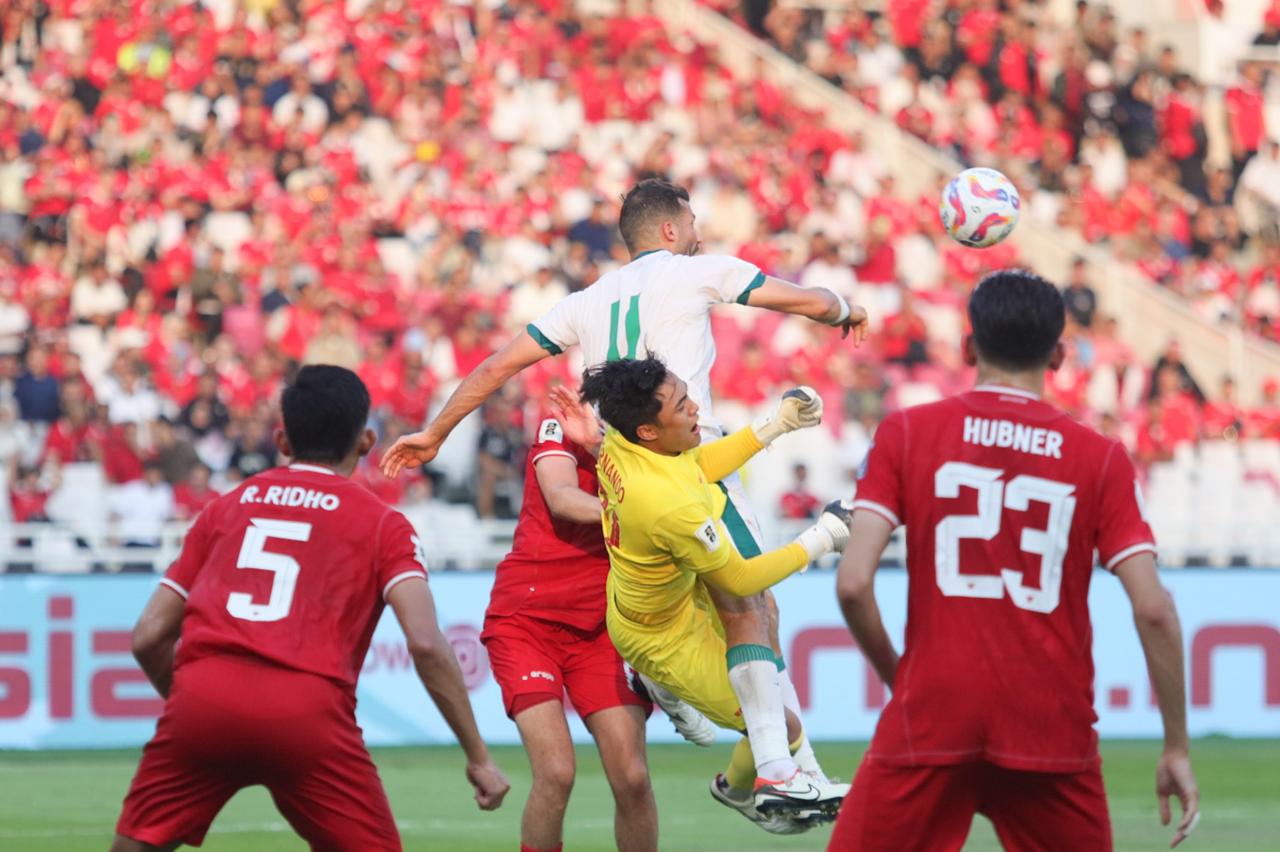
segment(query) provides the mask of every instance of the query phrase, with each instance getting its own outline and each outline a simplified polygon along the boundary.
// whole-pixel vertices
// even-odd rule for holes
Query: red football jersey
[[[204,508],[187,535],[181,553],[161,581],[188,600],[175,666],[209,655],[252,656],[272,665],[322,675],[353,691],[388,591],[404,579],[426,576],[424,556],[419,538],[406,518],[357,484],[322,467],[298,464],[264,471]]]
[[[606,607],[605,585],[609,568],[601,523],[579,524],[552,517],[534,471],[538,461],[549,456],[564,456],[576,461],[579,487],[590,495],[598,492],[595,457],[565,437],[560,423],[552,417],[542,420],[526,459],[523,502],[514,537],[512,550],[497,568],[488,615],[498,616],[519,614],[591,631],[603,624]]]
[[[1095,766],[1098,759],[1093,696],[1092,630],[1086,601],[1097,554],[1108,569],[1135,553],[1155,550],[1154,539],[1143,513],[1134,467],[1122,446],[1082,425],[1025,391],[984,385],[960,396],[898,412],[881,422],[861,475],[854,505],[906,526],[909,591],[905,645],[889,703],[882,714],[869,754],[899,765],[935,765],[985,760],[1010,769],[1073,772]]]

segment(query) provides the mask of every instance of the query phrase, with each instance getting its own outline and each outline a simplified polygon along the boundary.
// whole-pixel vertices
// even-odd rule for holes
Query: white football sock
[[[813,773],[820,778],[827,778],[820,765],[806,734],[802,734],[799,749],[792,755],[794,760],[802,770]],[[779,671],[779,679],[784,707],[792,712],[798,719],[802,719],[798,695],[786,669]]]
[[[746,660],[729,669],[729,679],[740,704],[757,771],[760,776],[777,780],[790,778],[798,768],[790,754],[782,696],[776,665],[772,660]]]

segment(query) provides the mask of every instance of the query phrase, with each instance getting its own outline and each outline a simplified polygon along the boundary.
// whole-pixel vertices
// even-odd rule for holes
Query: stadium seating
[[[1280,149],[1267,142],[1264,102],[1255,73],[1280,58],[1272,46],[1239,53],[1240,75],[1223,91],[1209,91],[1188,72],[1172,47],[1149,44],[1147,30],[1118,31],[1115,12],[1103,4],[1086,4],[1069,22],[1038,6],[948,3],[940,19],[933,4],[894,0],[879,5],[777,4],[766,16],[749,20],[743,6],[731,0],[703,0],[704,4],[753,27],[785,53],[921,139],[972,164],[995,165],[1042,191],[1032,197],[1027,214],[1081,231],[1085,237],[1141,259],[1138,267],[1153,281],[1186,297],[1208,320],[1240,322],[1261,336],[1280,340],[1273,262],[1264,250],[1276,241],[1277,197],[1268,187]],[[1274,5],[1254,23],[1259,45],[1268,22],[1280,19],[1280,9]],[[1209,156],[1210,143],[1239,152],[1226,165]],[[1206,106],[1216,98],[1224,102],[1208,116]]]
[[[754,345],[781,356],[786,366],[744,385],[727,369],[713,377],[729,424],[745,423],[768,391],[799,380],[816,385],[840,417],[794,455],[769,454],[754,467],[749,487],[768,516],[787,486],[791,461],[807,461],[820,494],[842,493],[879,415],[962,389],[971,379],[956,358],[965,292],[985,270],[1019,260],[1010,245],[978,255],[947,242],[936,225],[936,190],[907,192],[853,139],[838,134],[764,78],[733,74],[710,45],[696,43],[650,14],[582,11],[588,4],[517,2],[474,9],[434,2],[368,7],[349,18],[341,1],[317,0],[300,19],[291,6],[137,4],[130,15],[105,10],[25,28],[0,56],[0,456],[10,484],[3,511],[19,522],[0,541],[0,565],[88,570],[163,561],[184,526],[175,519],[155,551],[125,553],[109,509],[113,492],[140,477],[144,459],[173,460],[172,486],[185,486],[192,453],[212,469],[215,488],[228,488],[272,455],[262,444],[276,420],[272,397],[293,363],[312,359],[350,364],[371,384],[382,441],[414,428],[493,347],[560,297],[626,260],[614,233],[618,195],[637,176],[660,172],[690,185],[707,251],[735,252],[774,274],[840,289],[873,309],[874,342],[851,355],[802,325],[730,310],[716,322],[723,369]],[[1089,326],[1072,326],[1070,369],[1051,384],[1051,399],[1089,422],[1112,427],[1147,462],[1153,519],[1178,562],[1280,561],[1264,521],[1277,507],[1280,402],[1240,412],[1241,443],[1192,449],[1205,431],[1202,402],[1191,402],[1190,431],[1165,441],[1170,415],[1145,404],[1152,369],[1107,332],[1105,301]],[[431,493],[404,503],[419,522],[444,520],[453,534],[440,547],[442,565],[468,570],[492,564],[510,535],[463,503],[471,488],[482,421],[479,415],[456,434],[432,470]],[[63,410],[88,412],[69,449],[44,449],[48,424],[35,409],[43,371],[25,363],[31,349],[46,354]],[[815,15],[800,30],[864,66],[898,67],[904,52],[891,38],[865,50],[858,32],[823,28]],[[515,429],[535,426],[546,383],[575,374],[571,359],[507,387]],[[393,502],[426,482],[385,484],[369,465],[359,475]],[[855,94],[880,108],[903,82],[891,75]],[[1205,490],[1238,486],[1239,511],[1229,515]]]

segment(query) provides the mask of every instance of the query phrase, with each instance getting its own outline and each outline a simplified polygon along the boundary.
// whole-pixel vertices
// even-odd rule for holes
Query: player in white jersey
[[[867,313],[828,289],[804,288],[767,275],[754,265],[729,255],[698,255],[700,244],[686,189],[652,178],[636,185],[625,197],[618,226],[632,258],[631,263],[605,274],[590,288],[568,297],[476,368],[456,389],[436,418],[421,432],[400,438],[382,459],[383,473],[394,478],[406,465],[429,463],[456,425],[520,370],[550,355],[558,355],[573,344],[581,347],[586,365],[652,354],[662,359],[671,372],[687,380],[689,396],[703,412],[698,421],[705,441],[722,436],[725,430],[712,413],[709,372],[716,356],[709,311],[716,304],[735,303],[803,316],[853,333],[855,344],[866,338]],[[789,758],[783,706],[799,716],[800,706],[778,647],[776,606],[770,594],[741,599],[709,589],[725,628],[730,675],[748,727],[760,730],[751,736],[757,764]],[[728,496],[724,521],[744,557],[761,552],[760,530],[736,477],[721,484]],[[794,757],[800,768],[822,776],[810,745],[803,741]]]

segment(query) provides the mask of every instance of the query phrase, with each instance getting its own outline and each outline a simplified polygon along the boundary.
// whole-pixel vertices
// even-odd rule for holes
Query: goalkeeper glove
[[[773,414],[760,416],[751,426],[759,442],[766,447],[780,435],[803,428],[814,426],[820,423],[823,410],[823,403],[816,391],[809,387],[801,386],[785,392]]]
[[[841,500],[833,500],[825,506],[817,522],[798,536],[796,542],[805,547],[810,563],[829,553],[842,551],[849,538],[849,530],[853,509],[851,504]]]

